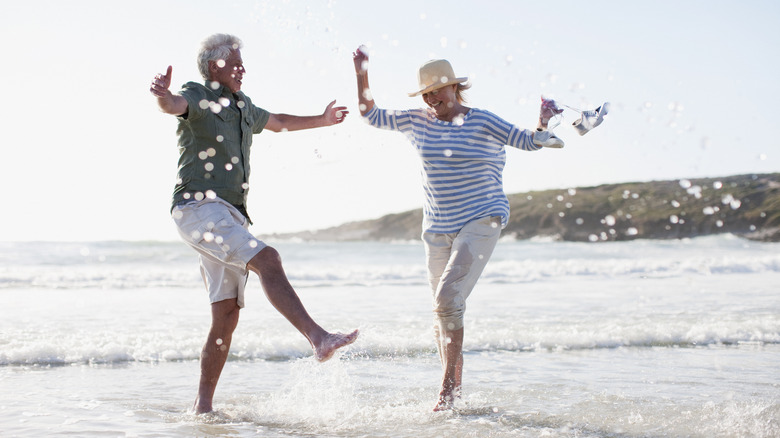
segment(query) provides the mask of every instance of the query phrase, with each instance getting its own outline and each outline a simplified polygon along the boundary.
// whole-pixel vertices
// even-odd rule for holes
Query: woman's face
[[[429,92],[422,95],[424,101],[428,106],[434,110],[438,119],[446,121],[452,121],[453,117],[459,114],[460,104],[457,99],[456,90],[458,84],[452,84]]]

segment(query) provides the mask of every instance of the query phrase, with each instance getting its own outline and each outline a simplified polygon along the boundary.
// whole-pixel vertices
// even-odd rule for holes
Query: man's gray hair
[[[199,70],[204,80],[209,80],[209,61],[226,60],[230,55],[231,50],[236,50],[242,47],[242,42],[238,37],[227,34],[215,34],[208,37],[202,42],[197,61]]]

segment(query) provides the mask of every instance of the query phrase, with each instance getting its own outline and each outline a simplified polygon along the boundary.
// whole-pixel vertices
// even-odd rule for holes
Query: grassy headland
[[[780,241],[780,173],[739,175],[726,177],[627,183],[529,192],[508,195],[511,210],[510,219],[502,235],[523,239],[545,237],[568,241],[607,241],[641,239],[679,239],[721,233],[730,233],[750,239],[765,241]],[[336,241],[357,240],[419,240],[421,231],[422,209],[416,209],[371,220],[352,222],[322,230],[277,235],[273,237]]]

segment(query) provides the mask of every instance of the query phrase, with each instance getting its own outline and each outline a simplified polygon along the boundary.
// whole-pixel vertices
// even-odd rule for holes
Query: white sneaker
[[[572,125],[579,134],[581,136],[585,134],[602,123],[609,110],[610,105],[609,102],[605,102],[604,104],[594,110],[581,111],[581,118],[575,121]]]
[[[564,148],[564,142],[553,134],[551,131],[543,131],[536,130],[533,135],[533,143],[538,146],[552,148]]]

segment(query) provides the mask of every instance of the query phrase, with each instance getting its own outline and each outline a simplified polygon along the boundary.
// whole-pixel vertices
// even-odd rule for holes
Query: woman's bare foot
[[[460,398],[460,388],[443,387],[439,395],[439,398],[437,403],[433,410],[435,412],[451,410],[454,408],[455,401]]]
[[[356,330],[349,334],[335,333],[329,333],[318,346],[314,346],[314,357],[320,362],[324,362],[330,359],[337,350],[354,342],[357,338],[359,334],[359,330]]]

